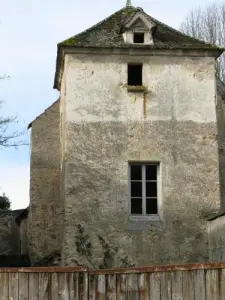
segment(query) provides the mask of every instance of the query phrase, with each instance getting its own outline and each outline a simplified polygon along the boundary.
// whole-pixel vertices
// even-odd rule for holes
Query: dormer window
[[[144,32],[138,33],[140,32],[134,32],[133,37],[133,42],[136,43],[143,44],[144,42]]]
[[[140,44],[153,45],[154,43],[152,33],[152,29],[157,25],[150,20],[146,18],[142,11],[139,11],[123,26],[122,31],[124,42],[130,44]]]

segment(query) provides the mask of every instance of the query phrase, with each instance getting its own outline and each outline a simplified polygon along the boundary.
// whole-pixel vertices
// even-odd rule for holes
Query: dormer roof
[[[143,13],[144,12],[140,10],[133,14],[134,15],[130,18],[128,20],[123,26],[124,30],[127,30],[132,28],[132,27],[136,28],[135,27],[139,28],[139,26],[146,30],[151,30],[154,26],[155,28],[156,24],[150,20],[149,16],[147,17],[146,17],[147,15]]]

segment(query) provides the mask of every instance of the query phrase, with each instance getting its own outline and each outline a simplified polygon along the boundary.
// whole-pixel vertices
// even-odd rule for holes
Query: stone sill
[[[159,215],[141,216],[136,216],[130,215],[128,219],[128,228],[127,226],[128,231],[146,231],[161,232],[165,232],[165,225]]]
[[[135,215],[137,216],[133,215],[130,215],[129,217],[129,221],[133,221],[137,222],[135,221],[139,222],[152,221],[156,222],[161,221],[160,216],[158,215],[153,215],[143,216],[139,215],[141,216]]]
[[[147,91],[147,87],[143,86],[127,86],[128,93],[129,92],[135,92],[133,93],[137,92],[135,93],[146,92]]]

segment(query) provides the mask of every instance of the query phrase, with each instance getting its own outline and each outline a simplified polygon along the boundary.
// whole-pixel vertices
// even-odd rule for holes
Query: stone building
[[[33,265],[45,258],[52,257],[64,265],[78,264],[100,266],[108,248],[110,248],[106,267],[128,264],[143,265],[200,262],[209,261],[207,219],[224,211],[224,150],[224,106],[225,86],[215,75],[215,61],[222,54],[223,49],[189,37],[149,16],[142,8],[131,6],[128,1],[128,5],[96,25],[58,45],[57,61],[54,87],[60,92],[60,98],[28,126],[31,130],[31,167],[30,202],[27,224],[26,248]],[[89,249],[89,257],[81,251],[80,240],[82,245]]]

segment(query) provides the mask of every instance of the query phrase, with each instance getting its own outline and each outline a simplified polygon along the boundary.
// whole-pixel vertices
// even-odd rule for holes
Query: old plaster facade
[[[144,85],[151,89],[146,95],[127,92],[125,85],[127,78],[127,61],[135,62],[140,61],[140,57],[125,55],[111,56],[85,54],[69,55],[64,65],[67,70],[65,81],[67,92],[64,99],[66,106],[64,113],[66,117],[64,170],[65,192],[64,200],[65,218],[62,254],[66,264],[70,264],[72,259],[76,254],[75,250],[74,229],[77,223],[83,223],[92,236],[95,250],[99,251],[95,236],[96,232],[108,238],[113,245],[118,244],[137,265],[202,261],[207,259],[205,228],[206,224],[205,217],[219,210],[220,206],[218,163],[218,150],[215,138],[217,133],[215,103],[215,81],[214,58],[149,57],[141,57],[144,66],[143,72]],[[155,220],[147,217],[130,215],[129,206],[128,163],[132,161],[139,162],[160,162],[160,191],[159,218]],[[146,112],[144,116],[144,105],[146,105]],[[93,72],[92,76],[87,75]]]
[[[207,220],[224,209],[224,106],[225,87],[215,76],[215,60],[222,53],[222,49],[188,37],[150,17],[140,8],[127,6],[88,30],[59,44],[58,49],[55,82],[55,87],[60,93],[60,99],[30,124],[32,133],[30,206],[27,221],[26,248],[33,265],[47,256],[58,255],[63,265],[81,264],[91,266],[89,260],[78,251],[76,243],[78,224],[83,227],[92,245],[92,265],[100,265],[103,255],[103,250],[98,236],[102,236],[111,247],[118,250],[107,266],[121,266],[121,257],[127,257],[132,264],[141,265],[199,262],[209,261]],[[132,181],[134,166],[142,166],[140,189]],[[148,165],[156,167],[154,180],[148,185]],[[132,74],[133,66],[138,67]],[[154,194],[149,186],[156,190]]]

